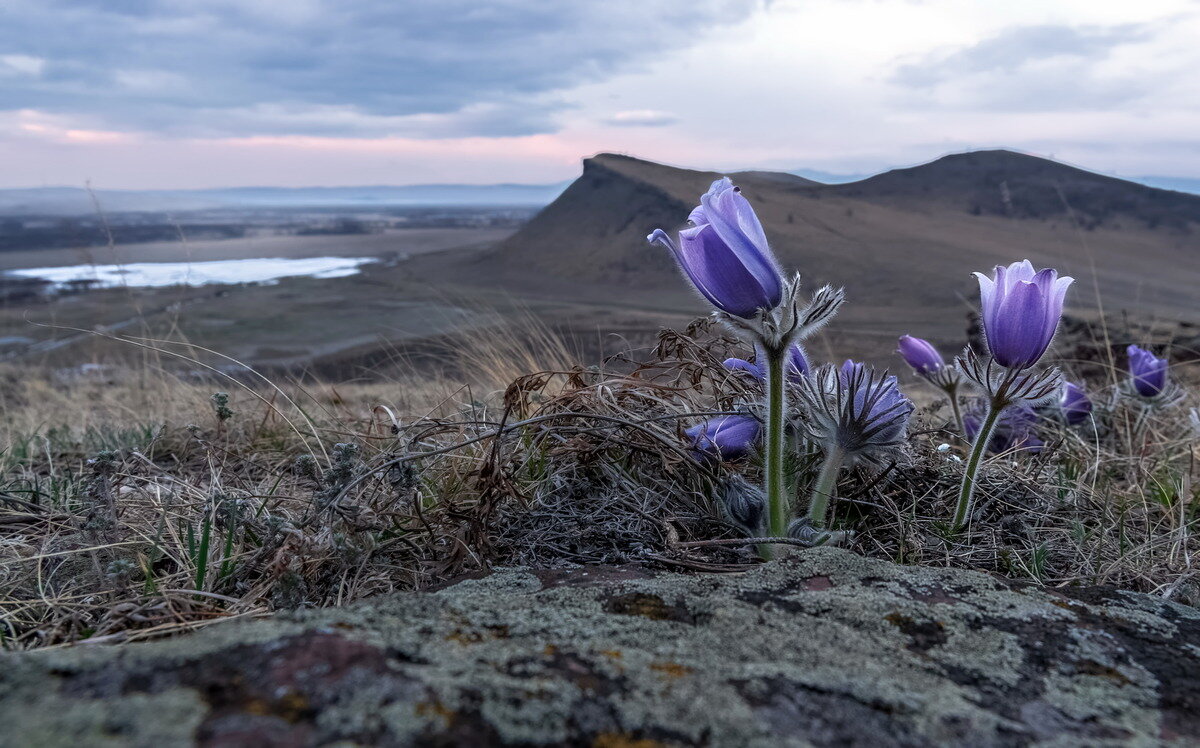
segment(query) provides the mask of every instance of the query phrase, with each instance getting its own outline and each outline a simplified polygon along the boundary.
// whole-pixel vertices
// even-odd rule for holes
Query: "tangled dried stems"
[[[9,368],[0,404],[6,419],[0,481],[0,634],[7,648],[25,649],[80,641],[126,641],[286,608],[336,605],[395,590],[424,588],[488,566],[644,562],[698,570],[735,570],[757,561],[719,505],[723,487],[733,473],[756,482],[760,464],[715,465],[696,460],[681,437],[685,427],[754,399],[750,383],[720,367],[736,344],[700,322],[682,333],[664,331],[655,350],[590,368],[568,365],[565,345],[542,370],[510,380],[507,369],[488,380],[486,360],[509,362],[512,352],[473,351],[472,383],[422,379],[342,385],[200,381],[146,368],[105,370],[98,379]],[[982,568],[1050,585],[1112,584],[1197,603],[1195,447],[1183,404],[1146,411],[1114,397],[1088,429],[1049,428],[1042,453],[994,456],[982,472],[977,505],[965,535],[946,528],[961,473],[961,448],[947,432],[948,408],[927,406],[903,456],[881,470],[845,472],[832,507],[834,525],[855,531],[851,545],[856,552],[906,563]],[[812,456],[800,454],[789,467],[794,495],[805,496],[818,468]],[[490,336],[513,348],[513,336]]]

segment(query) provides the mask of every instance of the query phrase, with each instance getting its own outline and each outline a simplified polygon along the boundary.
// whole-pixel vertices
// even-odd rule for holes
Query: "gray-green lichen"
[[[737,575],[674,575],[630,567],[597,567],[566,571],[507,570],[434,592],[396,595],[342,609],[304,612],[262,621],[223,624],[179,639],[109,648],[82,647],[8,656],[0,675],[0,715],[5,745],[322,745],[326,744],[659,746],[895,745],[1149,745],[1200,740],[1200,612],[1146,596],[1102,590],[1043,590],[972,572],[901,567],[831,549],[817,549]]]

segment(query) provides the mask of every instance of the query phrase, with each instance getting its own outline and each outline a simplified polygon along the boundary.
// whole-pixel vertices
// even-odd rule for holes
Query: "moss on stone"
[[[289,740],[299,745],[346,741],[415,744],[433,741],[479,745],[763,745],[873,742],[880,745],[1069,743],[1200,738],[1200,684],[1183,676],[1200,671],[1200,616],[1189,608],[1139,595],[1084,593],[1071,598],[968,571],[902,567],[832,549],[817,549],[737,575],[697,575],[588,569],[545,576],[529,570],[505,570],[434,592],[396,595],[342,609],[300,612],[272,619],[215,626],[185,638],[112,648],[78,648],[8,656],[0,678],[0,714],[14,743],[48,745],[103,744],[111,735],[125,744]]]

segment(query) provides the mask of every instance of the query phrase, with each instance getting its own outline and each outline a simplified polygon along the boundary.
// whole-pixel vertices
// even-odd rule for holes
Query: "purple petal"
[[[1011,289],[1021,282],[1029,282],[1033,281],[1037,273],[1028,259],[1012,263],[1008,266],[1004,275],[1004,280],[1006,289]]]
[[[898,346],[898,351],[907,363],[919,374],[928,374],[943,368],[944,361],[936,349],[928,341],[908,335],[899,337]]]
[[[723,367],[731,371],[741,371],[749,374],[760,381],[765,380],[766,373],[763,367],[745,360],[737,358],[728,358],[723,363]]]
[[[1160,394],[1166,387],[1168,361],[1164,358],[1155,357],[1151,352],[1134,345],[1130,345],[1127,350],[1129,358],[1129,369],[1134,386],[1138,393],[1144,397],[1154,397]]]
[[[756,419],[746,416],[725,416],[710,420],[686,430],[685,434],[692,443],[694,449],[704,454],[723,459],[733,459],[746,453],[758,439],[762,427]]]
[[[864,368],[864,364],[848,359],[842,363],[839,372],[839,376],[844,386],[860,375]]]
[[[701,199],[704,216],[709,220],[708,224],[758,281],[769,300],[768,308],[776,307],[782,298],[783,284],[780,272],[770,251],[760,223],[748,202],[726,179],[714,183],[712,187]]]
[[[981,304],[981,314],[985,320],[993,315],[993,305],[996,289],[996,284],[994,280],[979,272],[974,273],[978,281],[980,290]],[[997,267],[995,272],[999,273],[1002,269]]]
[[[1066,286],[1061,288],[1062,297],[1058,296],[1060,291],[1057,281],[1057,270],[1047,268],[1038,272],[1031,282],[1037,285],[1043,295],[1045,310],[1043,329],[1043,336],[1047,341],[1052,340],[1061,318],[1062,306],[1062,300],[1065,296]],[[1059,304],[1055,304],[1055,297],[1059,297]]]
[[[679,235],[680,241],[675,253],[679,265],[698,291],[714,306],[736,316],[752,319],[760,308],[770,308],[778,303],[778,298],[773,299],[770,293],[720,238],[710,224],[682,230]]]
[[[789,351],[788,359],[789,363],[788,373],[790,378],[795,381],[810,374],[811,368],[804,352],[800,345],[794,344]]]
[[[1060,396],[1060,407],[1067,423],[1071,425],[1077,425],[1086,421],[1093,409],[1093,405],[1082,388],[1072,382],[1065,382]]]
[[[1051,340],[1046,334],[1046,299],[1038,285],[1030,282],[1018,282],[1015,287],[1002,298],[991,319],[985,319],[988,346],[997,362],[1006,367],[1019,369],[1028,367],[1039,359]]]

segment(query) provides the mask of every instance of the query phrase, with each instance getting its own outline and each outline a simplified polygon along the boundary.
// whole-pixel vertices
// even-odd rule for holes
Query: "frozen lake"
[[[93,287],[106,288],[127,286],[142,287],[156,287],[178,285],[196,286],[209,284],[272,283],[287,277],[335,278],[357,274],[363,265],[377,259],[368,257],[314,257],[310,258],[266,258],[188,262],[148,262],[119,265],[79,265],[59,267],[25,268],[6,271],[9,276],[42,279],[60,285],[76,282],[92,281]]]

